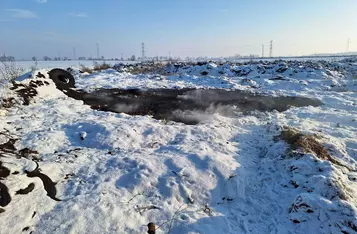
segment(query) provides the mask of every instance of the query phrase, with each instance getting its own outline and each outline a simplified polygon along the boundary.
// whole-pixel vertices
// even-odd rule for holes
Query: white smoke
[[[128,113],[137,111],[139,109],[140,105],[134,104],[130,105],[124,104],[116,104],[113,109],[115,112],[124,113]]]
[[[174,120],[179,120],[185,123],[197,123],[212,120],[213,116],[216,114],[227,117],[237,117],[242,116],[242,114],[239,109],[235,106],[227,105],[215,105],[211,104],[206,110],[175,110],[172,114],[174,118]]]

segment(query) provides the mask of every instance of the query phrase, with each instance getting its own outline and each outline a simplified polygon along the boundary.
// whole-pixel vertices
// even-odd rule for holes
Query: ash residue
[[[218,89],[155,89],[143,90],[133,89],[129,90],[115,89],[102,89],[89,93],[70,89],[64,91],[65,94],[79,100],[83,100],[85,104],[89,105],[94,109],[119,113],[124,113],[132,115],[150,115],[157,119],[171,120],[188,124],[195,124],[207,119],[209,115],[216,113],[231,116],[237,112],[248,114],[253,111],[271,111],[276,110],[281,112],[286,110],[292,106],[298,107],[311,105],[316,106],[323,105],[319,100],[302,97],[275,97],[267,96],[236,90],[231,91]]]

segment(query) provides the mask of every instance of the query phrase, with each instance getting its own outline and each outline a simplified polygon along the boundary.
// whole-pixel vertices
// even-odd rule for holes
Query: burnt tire
[[[53,69],[48,73],[50,78],[50,80],[51,78],[58,88],[63,89],[74,88],[75,86],[75,82],[74,78],[72,74],[65,70],[56,68],[57,69]]]

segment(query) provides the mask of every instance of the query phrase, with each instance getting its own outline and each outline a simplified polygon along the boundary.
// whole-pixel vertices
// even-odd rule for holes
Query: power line
[[[273,40],[271,40],[270,43],[270,50],[269,57],[273,57]]]
[[[143,47],[141,48],[142,52],[142,59],[146,58],[145,57],[145,45],[142,41],[141,46]]]
[[[97,53],[97,58],[98,60],[100,55],[99,50],[99,43],[96,43]]]
[[[351,39],[349,38],[348,37],[347,43],[346,52],[350,51],[349,50],[350,43]]]
[[[76,60],[76,50],[74,46],[73,50],[74,60]]]

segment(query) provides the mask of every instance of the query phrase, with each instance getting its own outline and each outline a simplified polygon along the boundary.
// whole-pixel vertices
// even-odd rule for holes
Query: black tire
[[[74,88],[75,86],[75,81],[73,76],[68,71],[61,69],[55,68],[57,69],[53,69],[48,73],[50,78],[50,80],[51,78],[58,88],[63,89]]]

